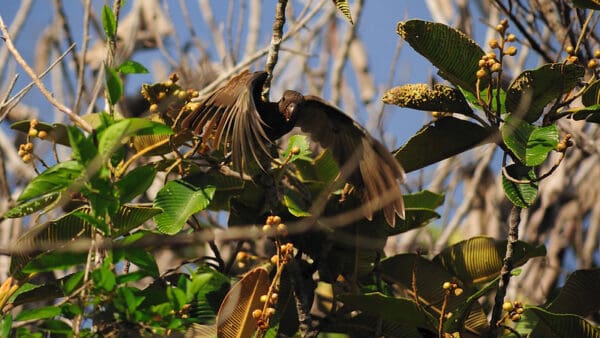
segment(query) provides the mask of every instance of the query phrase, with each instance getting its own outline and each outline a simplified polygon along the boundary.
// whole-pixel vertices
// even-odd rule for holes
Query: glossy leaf
[[[508,112],[528,122],[535,122],[541,115],[545,106],[557,99],[564,93],[568,92],[576,86],[584,75],[584,68],[575,64],[569,64],[555,63],[553,64],[547,64],[535,70],[527,70],[520,74],[511,84],[507,92],[505,104]]]
[[[420,110],[457,113],[469,116],[474,114],[460,90],[440,84],[435,84],[432,89],[426,84],[407,84],[387,90],[384,94],[382,101],[387,104],[391,104],[403,107]]]
[[[411,299],[403,298],[395,298],[386,296],[380,293],[368,293],[361,295],[353,295],[351,294],[341,295],[337,298],[347,306],[377,317],[389,322],[396,322],[407,326],[414,327],[424,328],[432,331],[436,331],[434,324],[436,320],[433,316],[425,311]]]
[[[419,20],[409,20],[404,22],[399,22],[397,28],[397,33],[415,49],[419,53],[425,57],[436,67],[440,70],[440,76],[454,84],[474,93],[476,92],[476,73],[479,69],[478,62],[484,54],[484,51],[471,39],[460,31],[440,23],[436,23]],[[486,87],[489,79],[484,78],[480,87],[482,89]]]
[[[117,67],[117,72],[125,74],[143,74],[148,73],[148,69],[141,64],[132,60],[127,60]]]
[[[75,161],[67,161],[58,164],[48,169],[30,181],[16,201],[23,202],[28,200],[46,195],[53,192],[57,192],[66,189],[75,182],[75,180],[82,176],[84,168],[81,164]]]
[[[482,236],[477,236],[455,244],[445,249],[432,260],[443,267],[464,282],[470,284],[475,284],[487,282],[498,276],[502,267],[506,250],[507,240],[495,240],[494,238]],[[512,263],[514,268],[520,266],[527,262],[528,259],[535,257],[544,256],[546,253],[544,245],[537,246],[521,241],[517,241],[514,245],[513,259]]]
[[[402,165],[405,171],[409,172],[420,169],[468,150],[486,142],[491,142],[491,132],[480,126],[474,123],[451,117],[444,117],[424,127],[419,131],[401,147],[394,151],[394,156]]]
[[[156,169],[149,165],[138,167],[128,173],[115,183],[115,185],[119,192],[119,198],[121,203],[125,203],[129,202],[139,195],[143,194],[151,185],[156,175]]]
[[[209,204],[215,192],[215,186],[195,187],[183,181],[178,180],[176,181],[169,181],[158,193],[154,202],[154,207],[162,209],[163,213],[159,214],[154,217],[159,231],[166,234],[173,234],[180,231],[190,216],[206,208]]]
[[[252,316],[252,311],[259,308],[262,309],[263,304],[260,300],[260,296],[268,293],[270,283],[267,270],[263,268],[256,268],[249,272],[237,283],[232,288],[225,298],[219,310],[217,318],[217,329],[219,337],[250,337],[256,330],[256,320]]]
[[[506,171],[511,178],[518,181],[516,182],[505,177],[503,173],[502,178],[502,185],[506,196],[513,204],[521,208],[528,208],[533,204],[537,196],[538,188],[537,182],[531,181],[537,179],[532,168],[527,167],[517,164],[512,164],[506,167]],[[525,183],[520,183],[521,180]]]
[[[546,159],[551,151],[555,149],[559,142],[559,132],[556,125],[553,124],[546,127],[541,127],[534,129],[529,138],[527,144],[525,163],[528,166],[537,166],[542,164]]]

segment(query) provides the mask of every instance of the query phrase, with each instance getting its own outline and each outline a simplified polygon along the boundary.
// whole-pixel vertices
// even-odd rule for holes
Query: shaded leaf
[[[595,104],[600,104],[600,80],[596,80],[590,84],[585,90],[582,95],[581,100],[583,104],[583,105],[588,106],[597,105]]]
[[[596,104],[586,107],[578,107],[569,109],[566,111],[572,112],[572,118],[575,120],[584,120],[595,123],[600,123],[600,104]]]
[[[50,282],[42,285],[36,285],[28,283],[23,284],[19,288],[11,297],[10,303],[15,306],[28,303],[44,301],[49,300],[53,300],[64,296],[63,292],[60,287],[53,283]]]
[[[420,110],[459,113],[468,116],[474,114],[460,90],[440,84],[435,84],[432,89],[426,84],[407,84],[387,90],[384,94],[382,101],[387,104],[393,104],[398,106]]]
[[[472,93],[476,93],[476,73],[479,69],[478,62],[484,54],[484,51],[471,39],[463,33],[455,29],[443,24],[430,22],[419,20],[409,20],[404,22],[399,22],[397,28],[397,33],[413,47],[413,49],[425,57],[436,67],[440,70],[440,76],[456,85],[466,89]],[[480,88],[486,88],[489,78],[484,78]]]
[[[525,312],[533,312],[550,330],[556,337],[579,337],[600,338],[600,331],[592,324],[581,317],[573,314],[559,314],[550,312],[538,307],[530,307],[525,309]],[[533,336],[536,333],[532,333]]]
[[[564,93],[568,92],[577,85],[584,74],[584,69],[581,65],[571,64],[553,63],[555,64],[546,64],[535,70],[527,70],[520,74],[511,84],[507,92],[505,104],[508,112],[528,122],[534,122],[541,116],[544,107]]]
[[[409,172],[423,168],[429,165],[461,153],[486,142],[491,142],[491,132],[477,124],[452,117],[444,117],[424,127],[420,130],[402,146],[394,151],[394,156],[402,165],[405,171]]]
[[[512,164],[506,167],[506,171],[511,178],[515,180],[522,181],[528,183],[518,183],[509,179],[502,175],[502,185],[506,196],[513,204],[521,208],[527,208],[531,206],[537,197],[538,188],[538,184],[532,180],[537,179],[532,168],[527,167],[517,164]]]
[[[600,270],[599,268],[584,270],[577,270],[570,275],[556,298],[551,303],[547,308],[548,311],[555,313],[569,313],[583,316],[587,316],[600,310]]]
[[[257,268],[247,273],[238,283],[236,283],[232,288],[225,298],[219,310],[217,317],[217,329],[219,337],[250,337],[256,330],[256,320],[252,316],[252,312],[256,309],[262,309],[263,304],[260,300],[260,296],[268,293],[270,283],[267,270],[263,268]]]
[[[585,8],[595,10],[600,10],[600,2],[597,0],[572,0],[574,7],[581,8]]]
[[[507,240],[495,240],[494,238],[482,236],[477,236],[455,244],[445,249],[433,258],[433,262],[441,265],[452,274],[458,277],[462,281],[468,284],[474,284],[487,282],[498,276],[502,267],[506,250]],[[517,241],[514,245],[513,259],[512,263],[514,268],[523,265],[529,258],[543,256],[546,254],[544,245],[534,246],[524,241]]]
[[[396,322],[407,326],[423,328],[433,331],[437,330],[435,324],[437,320],[430,314],[426,312],[411,299],[401,298],[395,298],[386,296],[380,293],[368,293],[361,295],[357,295],[351,294],[341,295],[337,298],[346,305],[364,312],[390,322]]]
[[[39,121],[36,127],[37,131],[44,131],[49,135],[46,138],[46,140],[55,142],[62,145],[70,146],[69,139],[67,133],[67,126],[63,124],[57,123],[51,124]],[[30,120],[23,120],[11,124],[11,129],[19,131],[24,133],[28,133],[30,126]]]
[[[180,180],[169,181],[158,193],[154,202],[154,207],[162,209],[163,213],[159,214],[154,217],[159,231],[166,234],[173,234],[179,232],[191,215],[204,209],[208,206],[215,192],[215,186],[194,187],[190,184]]]
[[[121,203],[125,203],[129,202],[146,191],[151,185],[156,175],[156,169],[149,165],[138,167],[128,173],[115,183],[115,185],[119,192],[119,199]]]
[[[87,257],[87,252],[81,253],[77,253],[62,251],[52,251],[40,255],[27,263],[22,270],[23,273],[30,273],[58,270],[62,270],[76,265],[85,264]]]

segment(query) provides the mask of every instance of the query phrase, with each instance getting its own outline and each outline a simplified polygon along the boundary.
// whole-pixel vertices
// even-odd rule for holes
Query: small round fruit
[[[256,319],[260,318],[262,314],[262,310],[258,309],[256,309],[252,312],[252,316],[255,320]]]
[[[513,310],[514,308],[513,302],[507,301],[503,303],[502,308],[504,311],[509,312]]]
[[[451,289],[452,285],[450,282],[444,282],[442,286],[442,287],[444,290],[448,290]]]

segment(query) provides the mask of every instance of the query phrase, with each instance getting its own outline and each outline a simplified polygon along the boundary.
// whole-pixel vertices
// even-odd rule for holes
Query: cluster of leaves
[[[256,331],[260,335],[293,335],[311,330],[346,333],[356,336],[426,336],[445,333],[478,336],[488,331],[487,310],[477,300],[496,290],[507,242],[478,236],[453,245],[431,259],[410,253],[381,259],[386,238],[426,225],[440,216],[434,211],[444,202],[444,196],[425,191],[405,195],[406,217],[390,228],[380,213],[371,220],[353,219],[340,225],[338,215],[355,210],[359,201],[332,184],[340,170],[327,150],[314,156],[305,137],[295,136],[268,171],[255,170],[252,180],[224,170],[222,153],[164,158],[129,169],[129,141],[137,142],[150,136],[154,144],[167,145],[166,152],[193,147],[193,138],[152,119],[122,118],[103,112],[87,117],[95,129],[89,136],[74,126],[38,123],[36,128],[48,132],[45,140],[70,147],[71,159],[52,165],[30,182],[19,197],[16,206],[4,214],[4,218],[29,217],[35,225],[18,240],[11,267],[12,277],[0,287],[1,333],[9,336],[15,321],[37,323],[35,327],[19,324],[15,334],[102,334],[136,332],[140,334],[183,332],[200,335],[224,332],[232,336]],[[414,171],[487,142],[497,142],[514,163],[506,165],[504,190],[516,206],[529,207],[536,197],[539,168],[559,143],[559,133],[553,121],[563,115],[564,95],[580,83],[584,70],[575,64],[552,64],[519,74],[505,90],[493,76],[476,76],[484,51],[461,33],[444,25],[417,20],[399,23],[398,33],[417,51],[429,59],[454,87],[439,85],[431,89],[421,85],[392,89],[383,100],[409,107],[463,115],[467,120],[445,115],[422,129],[394,154],[407,171]],[[151,249],[171,243],[190,243],[195,231],[204,235],[212,228],[195,217],[202,210],[227,211],[229,230],[241,229],[249,241],[267,237],[258,226],[271,214],[279,215],[288,225],[289,233],[276,235],[278,259],[254,256],[251,266],[224,261],[216,244],[214,257],[202,257],[185,272],[167,271],[161,275]],[[527,306],[517,331],[539,335],[599,336],[593,326],[582,318],[600,307],[598,284],[599,269],[574,272],[554,301],[541,307]],[[148,98],[164,116],[184,111],[192,98],[172,81],[145,87]],[[115,104],[123,94],[119,74],[144,71],[139,64],[128,62],[107,72],[106,85],[109,104]],[[513,256],[514,267],[546,253],[544,247],[516,241]],[[182,177],[165,183],[150,204],[138,201],[151,199],[146,193],[159,171],[177,170]],[[265,296],[276,289],[278,296],[267,326],[253,314]],[[115,34],[116,21],[110,10],[103,11],[103,22],[108,39]],[[280,246],[289,241],[297,254],[283,265]],[[319,324],[314,328],[306,317],[315,296],[321,313],[312,315]],[[596,115],[597,92],[585,111],[574,112],[586,118]],[[24,121],[12,126],[27,133],[31,121]],[[135,147],[139,154],[153,154],[145,146]],[[449,282],[457,286],[452,293],[442,287]],[[316,285],[311,277],[318,270],[320,281]],[[57,219],[50,216],[60,208],[64,212]],[[23,305],[14,318],[10,310]],[[335,1],[342,11],[348,3]],[[599,90],[590,84],[587,91]]]

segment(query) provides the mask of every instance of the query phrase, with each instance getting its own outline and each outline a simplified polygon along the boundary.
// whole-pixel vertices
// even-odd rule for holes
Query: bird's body
[[[268,145],[298,126],[322,146],[329,149],[341,169],[340,178],[352,183],[362,197],[364,216],[370,219],[375,211],[383,209],[387,224],[395,225],[395,214],[404,219],[404,206],[398,180],[404,180],[404,170],[386,148],[352,119],[320,98],[289,90],[284,92],[283,96],[279,102],[263,102],[260,95],[266,76],[265,72],[250,73],[246,71],[231,79],[227,84],[213,92],[199,102],[199,107],[183,119],[180,127],[191,131],[202,138],[202,142],[214,148],[224,145],[231,154],[233,168],[242,172],[251,155],[258,164],[265,153],[268,157]]]

